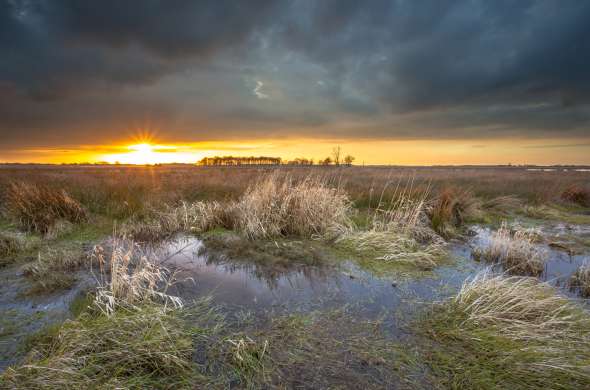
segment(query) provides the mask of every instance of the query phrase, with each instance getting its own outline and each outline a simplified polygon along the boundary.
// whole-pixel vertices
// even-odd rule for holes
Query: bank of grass
[[[215,201],[186,203],[182,202],[178,207],[168,207],[163,211],[156,211],[144,221],[130,221],[122,231],[141,241],[155,241],[167,238],[178,232],[188,232],[201,233],[218,228],[233,229],[251,240],[270,239],[285,237],[309,238],[316,237],[322,238],[337,234],[351,224],[352,205],[347,196],[340,188],[331,186],[326,179],[319,176],[310,176],[297,180],[289,175],[274,172],[258,178],[239,199],[233,201],[219,202]]]
[[[12,261],[27,261],[22,267],[23,274],[31,283],[31,287],[23,294],[28,295],[41,295],[70,288],[77,282],[78,271],[90,265],[89,256],[93,243],[107,236],[110,228],[108,222],[96,218],[94,223],[86,223],[74,226],[72,230],[53,239],[37,237],[34,241],[30,236],[27,240],[27,248],[21,251],[17,257],[13,257]]]
[[[428,221],[426,210],[428,206],[428,188],[421,193],[414,192],[410,185],[402,186],[398,185],[394,200],[387,202],[385,206],[370,210],[366,216],[363,228],[352,227],[335,239],[337,247],[357,256],[362,267],[378,275],[384,275],[410,271],[429,271],[444,262],[448,259],[444,241],[437,233],[433,231]]]
[[[67,221],[71,223],[79,223],[87,221],[88,217],[87,211],[82,207],[78,201],[71,197],[65,189],[54,188],[49,186],[24,182],[12,182],[9,185],[5,195],[5,203],[4,207],[7,214],[11,216],[23,229],[44,234],[50,233],[58,221]]]
[[[539,232],[531,229],[517,229],[513,231],[504,223],[499,229],[491,234],[490,241],[488,246],[474,251],[474,254],[477,259],[482,259],[488,262],[501,264],[507,273],[519,275],[527,275],[538,276],[543,273],[548,255],[547,251],[538,245]]]
[[[431,370],[440,388],[465,389],[469,388],[488,389],[506,388],[515,389],[580,389],[590,387],[590,315],[581,307],[561,295],[552,287],[533,278],[497,275],[485,271],[464,284],[459,293],[448,301],[438,304],[422,318],[417,327],[430,342],[421,355]]]
[[[100,383],[107,387],[142,388],[187,387],[193,372],[191,360],[193,330],[178,318],[181,301],[158,290],[160,282],[168,283],[164,271],[135,252],[135,245],[114,241],[111,255],[106,257],[98,247],[94,256],[99,263],[100,275],[99,285],[91,309],[85,310],[74,320],[66,321],[61,327],[38,339],[38,344],[21,366],[10,368],[0,377],[0,384],[13,388],[88,388]]]
[[[573,204],[560,204],[552,202],[542,204],[533,204],[524,206],[521,211],[520,214],[528,218],[544,221],[553,221],[574,224],[590,224],[590,216],[588,213],[588,208]]]

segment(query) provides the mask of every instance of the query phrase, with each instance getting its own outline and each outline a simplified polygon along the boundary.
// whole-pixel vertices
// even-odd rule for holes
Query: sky
[[[209,155],[260,155],[322,159],[337,145],[356,158],[355,164],[590,164],[590,1],[476,0],[247,0],[146,0],[140,1],[0,0],[0,162],[80,162],[115,161],[192,162]],[[153,144],[147,149],[136,145]]]

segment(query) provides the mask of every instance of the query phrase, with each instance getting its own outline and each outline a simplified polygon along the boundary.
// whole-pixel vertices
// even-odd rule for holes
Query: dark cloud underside
[[[531,0],[463,1],[251,0],[247,1],[209,0],[80,1],[74,0],[0,0],[0,134],[3,145],[52,144],[65,141],[90,143],[100,129],[102,137],[116,138],[122,130],[146,123],[159,128],[162,135],[170,139],[195,140],[281,136],[304,136],[354,138],[492,138],[497,137],[584,138],[590,135],[590,2],[584,0],[554,1]]]

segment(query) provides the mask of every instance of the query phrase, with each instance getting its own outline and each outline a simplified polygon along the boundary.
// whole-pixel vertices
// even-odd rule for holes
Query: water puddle
[[[62,322],[70,316],[69,308],[72,301],[83,291],[93,284],[89,274],[79,273],[77,283],[70,289],[47,295],[39,296],[27,296],[26,293],[31,285],[29,281],[23,277],[20,265],[0,269],[0,329],[0,372],[12,364],[16,363],[22,354],[20,347],[29,335],[33,334],[50,324]]]
[[[461,258],[455,265],[437,269],[433,276],[395,281],[376,277],[350,262],[329,266],[294,265],[288,268],[273,269],[269,266],[238,262],[208,256],[202,249],[202,241],[191,237],[181,237],[160,249],[158,256],[164,266],[176,271],[179,282],[174,287],[175,293],[188,301],[210,294],[215,302],[229,310],[282,313],[302,312],[345,307],[352,308],[352,312],[360,317],[374,318],[386,313],[395,313],[405,318],[418,311],[421,303],[444,299],[455,292],[466,278],[483,267],[469,260],[468,253],[457,248],[455,255]]]

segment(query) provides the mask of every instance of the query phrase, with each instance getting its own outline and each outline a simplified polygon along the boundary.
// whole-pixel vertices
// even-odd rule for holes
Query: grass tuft
[[[489,246],[475,252],[476,257],[483,259],[489,262],[497,263],[501,264],[508,273],[520,275],[529,275],[538,276],[543,273],[548,254],[546,250],[535,244],[538,238],[538,232],[530,229],[524,230],[517,230],[512,232],[504,223],[498,230],[491,235]]]
[[[556,292],[552,287],[533,278],[499,275],[493,275],[488,270],[465,283],[457,295],[449,301],[437,305],[423,320],[422,326],[428,336],[435,342],[424,356],[444,388],[472,388],[491,389],[496,388],[537,389],[541,388],[562,389],[588,388],[590,384],[590,316],[585,310]]]
[[[58,248],[60,249],[49,249],[43,252],[39,252],[36,260],[23,266],[23,274],[34,282],[28,293],[35,295],[48,293],[69,288],[75,283],[76,279],[74,271],[82,265],[87,259],[86,255],[80,250]]]
[[[421,244],[415,239],[404,233],[392,231],[382,231],[372,230],[370,231],[361,231],[348,234],[339,239],[338,243],[342,246],[354,252],[364,258],[369,258],[387,265],[393,266],[398,265],[407,265],[415,267],[421,270],[431,270],[441,263],[446,257],[446,252],[442,242],[435,242],[428,244]]]
[[[23,249],[25,245],[24,240],[20,235],[13,233],[0,231],[0,258],[6,258],[15,255]]]
[[[330,187],[325,179],[315,176],[309,176],[297,182],[289,176],[274,173],[263,178],[249,188],[235,206],[235,227],[251,239],[270,238],[284,236],[295,236],[309,238],[315,236],[330,236],[341,231],[351,224],[350,215],[352,205],[347,196],[341,189]]]
[[[581,265],[571,277],[569,282],[570,288],[574,291],[578,291],[581,296],[586,298],[590,297],[590,262],[586,261]]]
[[[0,379],[0,385],[17,389],[48,388],[93,388],[99,383],[106,388],[187,388],[192,374],[191,358],[192,354],[192,345],[191,332],[181,320],[163,307],[156,305],[146,305],[130,309],[119,309],[108,317],[103,314],[84,313],[75,320],[64,323],[54,337],[50,337],[47,344],[38,344],[29,361],[19,367],[7,369]]]
[[[590,207],[590,190],[579,185],[571,185],[562,192],[561,197],[562,200],[576,204],[583,207]]]
[[[43,234],[50,232],[52,228],[58,221],[63,220],[73,223],[78,223],[87,221],[88,217],[86,210],[64,190],[60,190],[38,184],[31,184],[23,182],[12,182],[9,185],[5,195],[5,206],[7,213],[17,220],[21,227],[29,231],[34,231]]]
[[[131,241],[117,238],[112,239],[110,255],[106,254],[104,248],[100,246],[96,246],[91,256],[93,262],[97,262],[100,270],[100,277],[95,302],[102,311],[108,315],[113,314],[118,306],[129,307],[148,302],[160,302],[178,308],[182,307],[182,302],[180,298],[167,294],[166,290],[174,282],[174,275],[170,275],[167,269],[157,265],[140,252],[139,247]]]
[[[481,205],[470,191],[451,188],[447,188],[442,190],[433,202],[428,211],[433,229],[438,233],[444,237],[451,237],[457,235],[457,229],[463,225],[468,220],[481,213],[480,209]]]

